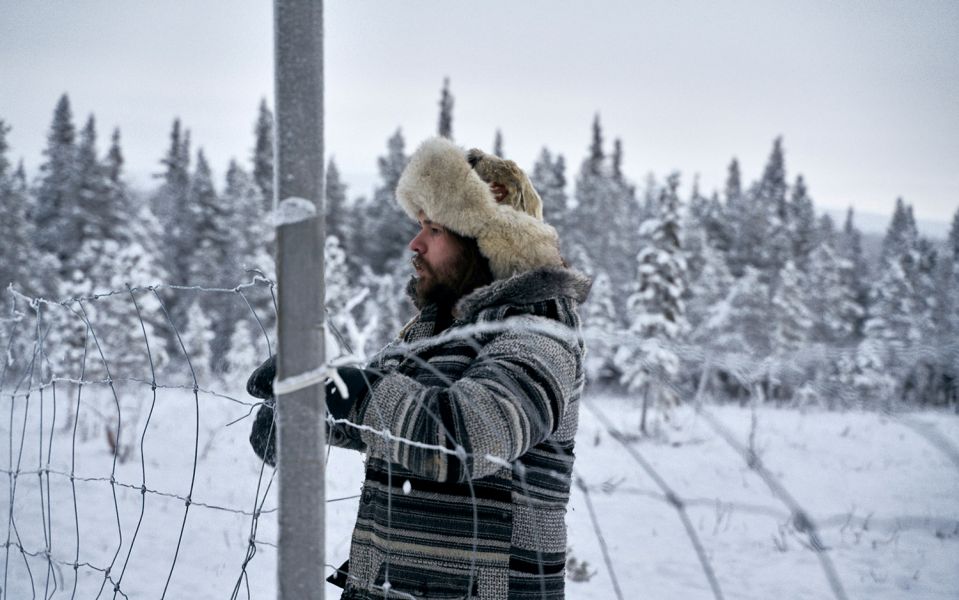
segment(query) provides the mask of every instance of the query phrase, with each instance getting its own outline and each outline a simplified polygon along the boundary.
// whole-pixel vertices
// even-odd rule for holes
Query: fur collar
[[[469,320],[482,310],[491,306],[505,304],[524,305],[559,297],[568,297],[581,304],[587,298],[592,282],[586,275],[572,269],[557,267],[545,267],[518,274],[508,278],[495,281],[466,295],[457,302],[453,315],[460,320]]]

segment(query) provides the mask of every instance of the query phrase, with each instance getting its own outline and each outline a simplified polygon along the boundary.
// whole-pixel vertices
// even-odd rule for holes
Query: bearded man
[[[364,369],[338,368],[347,391],[345,397],[333,383],[327,384],[327,407],[332,418],[328,436],[332,444],[366,452],[366,473],[348,561],[329,580],[344,588],[343,599],[404,598],[563,599],[567,538],[564,519],[569,498],[579,399],[583,384],[583,348],[576,309],[589,293],[589,279],[564,265],[555,230],[542,221],[542,202],[525,175],[515,164],[474,150],[467,153],[444,138],[432,138],[417,148],[399,181],[396,194],[403,209],[421,228],[409,245],[415,273],[408,288],[419,312]],[[250,441],[259,455],[273,464],[272,409],[268,403],[259,411]],[[252,375],[247,388],[252,395],[271,400],[275,365],[268,361]]]

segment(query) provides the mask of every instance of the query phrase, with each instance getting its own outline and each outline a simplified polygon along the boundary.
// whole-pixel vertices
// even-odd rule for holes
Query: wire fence
[[[12,310],[1,322],[6,359],[0,372],[0,427],[6,430],[6,461],[0,460],[8,485],[1,598],[275,597],[275,468],[254,459],[247,444],[248,418],[261,404],[243,393],[246,375],[274,349],[270,332],[275,319],[274,284],[261,276],[231,289],[160,285],[113,290],[87,297],[53,300],[13,295]],[[612,407],[588,394],[581,403],[597,429],[616,443],[634,466],[607,480],[580,457],[571,479],[557,472],[530,473],[504,456],[469,455],[461,444],[426,443],[396,435],[392,430],[331,418],[330,423],[376,436],[387,447],[436,452],[468,464],[484,463],[513,471],[525,491],[536,478],[560,476],[586,506],[587,518],[570,512],[571,531],[591,532],[604,565],[591,567],[569,552],[568,579],[588,587],[600,571],[617,598],[636,597],[618,524],[603,507],[607,502],[632,503],[636,497],[655,501],[672,510],[701,572],[703,597],[733,597],[702,526],[690,512],[715,511],[714,536],[733,511],[779,522],[779,546],[793,538],[815,559],[830,595],[838,599],[850,597],[848,575],[835,561],[835,548],[824,539],[823,528],[830,529],[830,538],[860,535],[870,527],[897,532],[911,527],[929,529],[943,544],[959,538],[959,514],[856,516],[853,510],[829,514],[807,508],[777,473],[766,465],[756,441],[761,390],[751,395],[750,425],[736,434],[714,413],[708,384],[717,368],[739,375],[747,388],[767,365],[680,348],[680,355],[700,375],[693,395],[677,387],[696,417],[762,482],[779,506],[683,493],[668,473],[645,455],[647,445],[609,413]],[[257,324],[258,336],[248,341],[256,351],[243,358],[236,355],[218,369],[199,342],[210,338],[185,321],[183,294],[231,298],[247,312],[238,318]],[[888,410],[883,414],[923,440],[952,466],[959,467],[958,443],[935,425],[912,415]],[[341,468],[358,472],[348,483],[333,486],[325,509],[351,522],[360,496],[354,491],[363,467],[352,457]],[[478,349],[477,339],[503,331],[503,323],[485,323],[442,334]],[[346,337],[333,326],[330,365],[359,360]],[[449,385],[448,377],[418,355],[417,343],[393,348]],[[525,322],[523,326],[543,335],[566,340],[577,333],[555,325]],[[389,597],[405,597],[390,587],[390,555],[386,555],[386,583],[358,582]],[[478,556],[476,492],[468,478],[472,500],[473,557]],[[348,551],[350,527],[338,525],[347,535],[329,539],[341,556]],[[621,485],[636,474],[652,488]],[[386,485],[387,502],[391,508],[395,486]],[[136,327],[138,344],[130,346],[130,327]],[[450,435],[440,417],[434,417],[442,435]],[[256,561],[262,550],[274,553],[270,559]],[[572,537],[574,549],[587,543]]]

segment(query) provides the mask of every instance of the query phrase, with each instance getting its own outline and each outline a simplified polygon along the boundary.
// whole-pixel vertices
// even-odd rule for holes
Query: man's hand
[[[273,381],[276,376],[276,356],[272,356],[253,372],[247,382],[247,393],[264,401],[257,413],[249,439],[255,453],[271,466],[275,466],[275,434]],[[347,418],[354,404],[365,399],[373,385],[380,377],[374,372],[353,367],[339,367],[336,372],[346,387],[346,396],[342,395],[333,381],[327,380],[325,387],[325,397],[329,414],[336,419]]]
[[[493,194],[494,198],[497,203],[501,203],[505,200],[508,193],[507,188],[503,184],[497,183],[491,183],[490,188]]]

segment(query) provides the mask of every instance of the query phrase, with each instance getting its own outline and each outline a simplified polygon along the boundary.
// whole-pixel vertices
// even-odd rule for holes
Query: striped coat
[[[365,401],[355,407],[350,420],[362,427],[339,424],[331,432],[332,443],[367,452],[366,475],[353,537],[343,599],[394,598],[563,599],[564,595],[566,536],[564,519],[569,496],[579,398],[583,383],[583,349],[576,310],[588,293],[589,279],[573,270],[549,267],[523,273],[479,289],[459,301],[451,328],[435,336],[435,309],[427,307],[369,365],[382,374]]]

